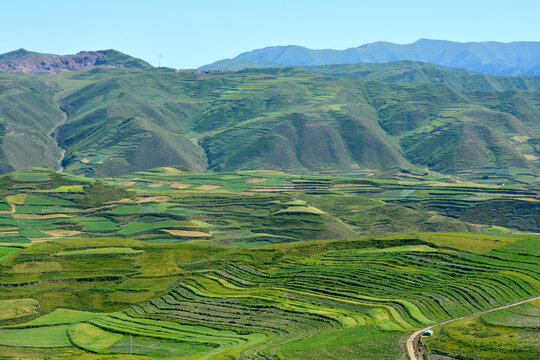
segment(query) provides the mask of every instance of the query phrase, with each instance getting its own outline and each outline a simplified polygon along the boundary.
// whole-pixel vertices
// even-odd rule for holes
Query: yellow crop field
[[[39,302],[34,299],[13,299],[11,300],[0,300],[0,320],[4,320],[16,318],[34,314],[39,312]]]
[[[211,237],[212,235],[207,233],[195,231],[178,230],[170,229],[162,229],[162,231],[166,232],[174,236],[189,237]]]
[[[48,235],[56,237],[68,237],[76,235],[81,233],[80,231],[72,230],[59,229],[55,229],[53,230],[42,230],[41,232]]]
[[[39,220],[53,219],[60,218],[68,218],[72,216],[65,214],[47,214],[43,215],[33,214],[13,214],[13,217],[18,219]]]
[[[192,186],[193,186],[193,184],[189,184],[177,182],[173,182],[175,183],[171,183],[170,188],[175,189],[183,189],[188,188]]]

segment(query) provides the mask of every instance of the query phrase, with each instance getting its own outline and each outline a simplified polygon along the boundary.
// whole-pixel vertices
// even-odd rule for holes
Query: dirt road
[[[409,357],[412,360],[423,360],[423,355],[416,356],[416,348],[418,344],[418,339],[421,334],[430,329],[436,326],[441,325],[457,320],[472,316],[479,315],[519,305],[536,300],[540,300],[540,295],[535,297],[502,306],[488,310],[465,316],[452,319],[426,327],[413,333],[407,340],[406,346]]]

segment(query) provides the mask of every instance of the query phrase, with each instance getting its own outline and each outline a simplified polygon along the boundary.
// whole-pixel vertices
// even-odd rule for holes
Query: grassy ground
[[[447,319],[463,316],[537,294],[540,289],[538,236],[499,226],[506,233],[464,232],[494,229],[491,224],[473,225],[473,220],[482,219],[482,210],[497,201],[504,202],[492,220],[497,224],[503,218],[516,228],[536,230],[537,192],[533,189],[465,183],[438,174],[416,175],[392,172],[379,178],[294,175],[267,171],[247,171],[213,174],[191,173],[180,167],[155,169],[120,178],[91,179],[36,168],[0,177],[0,244],[0,351],[1,358],[127,359],[129,335],[134,339],[135,358],[224,359],[353,359],[361,352],[366,359],[403,359],[403,340],[411,330]],[[482,317],[480,327],[499,327],[509,314],[494,317]],[[521,318],[532,321],[534,310],[527,308]]]
[[[441,355],[458,359],[536,359],[540,350],[540,341],[538,337],[538,329],[540,325],[540,301],[521,305],[449,323],[435,329],[433,337],[424,340],[431,354],[428,358],[436,359]]]

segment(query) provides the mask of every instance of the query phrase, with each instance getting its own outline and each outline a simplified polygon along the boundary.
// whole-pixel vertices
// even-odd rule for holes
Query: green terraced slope
[[[404,359],[403,341],[412,331],[426,325],[492,308],[536,295],[540,290],[539,258],[537,252],[528,252],[540,240],[534,235],[517,236],[455,234],[448,236],[437,234],[412,234],[408,235],[335,241],[313,241],[274,245],[252,249],[237,249],[201,244],[158,244],[122,239],[101,239],[57,240],[35,244],[2,260],[0,264],[0,307],[3,299],[28,299],[39,306],[35,312],[0,320],[0,356],[10,358],[48,357],[54,359],[129,358],[129,336],[133,337],[135,358],[223,359],[356,359],[361,351],[363,359]],[[486,321],[495,324],[505,317],[494,312]],[[120,246],[137,252],[118,252]],[[58,256],[72,251],[73,256]]]
[[[436,174],[422,176],[405,173],[388,174],[385,179],[295,175],[265,171],[251,171],[214,174],[185,172],[176,168],[159,168],[121,178],[94,179],[65,174],[43,169],[31,169],[0,176],[0,245],[24,247],[32,243],[70,238],[113,237],[132,238],[154,243],[198,242],[241,247],[249,247],[310,239],[328,239],[351,238],[361,235],[416,232],[473,232],[512,233],[540,231],[538,189],[456,182]]]

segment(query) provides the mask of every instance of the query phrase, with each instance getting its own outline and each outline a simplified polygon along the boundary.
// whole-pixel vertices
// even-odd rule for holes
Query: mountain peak
[[[26,50],[27,49],[21,48],[19,49],[2,54],[0,54],[0,62],[5,61],[11,60],[24,59],[37,58],[47,56],[53,56],[55,55],[48,54],[44,54]]]
[[[58,55],[42,54],[28,51],[24,49],[19,49],[8,53],[0,55],[0,71],[14,72],[19,73],[56,73],[70,71],[86,70],[98,67],[121,68],[151,68],[152,66],[143,60],[135,58],[113,49],[94,51],[81,51],[76,54],[70,55]]]

